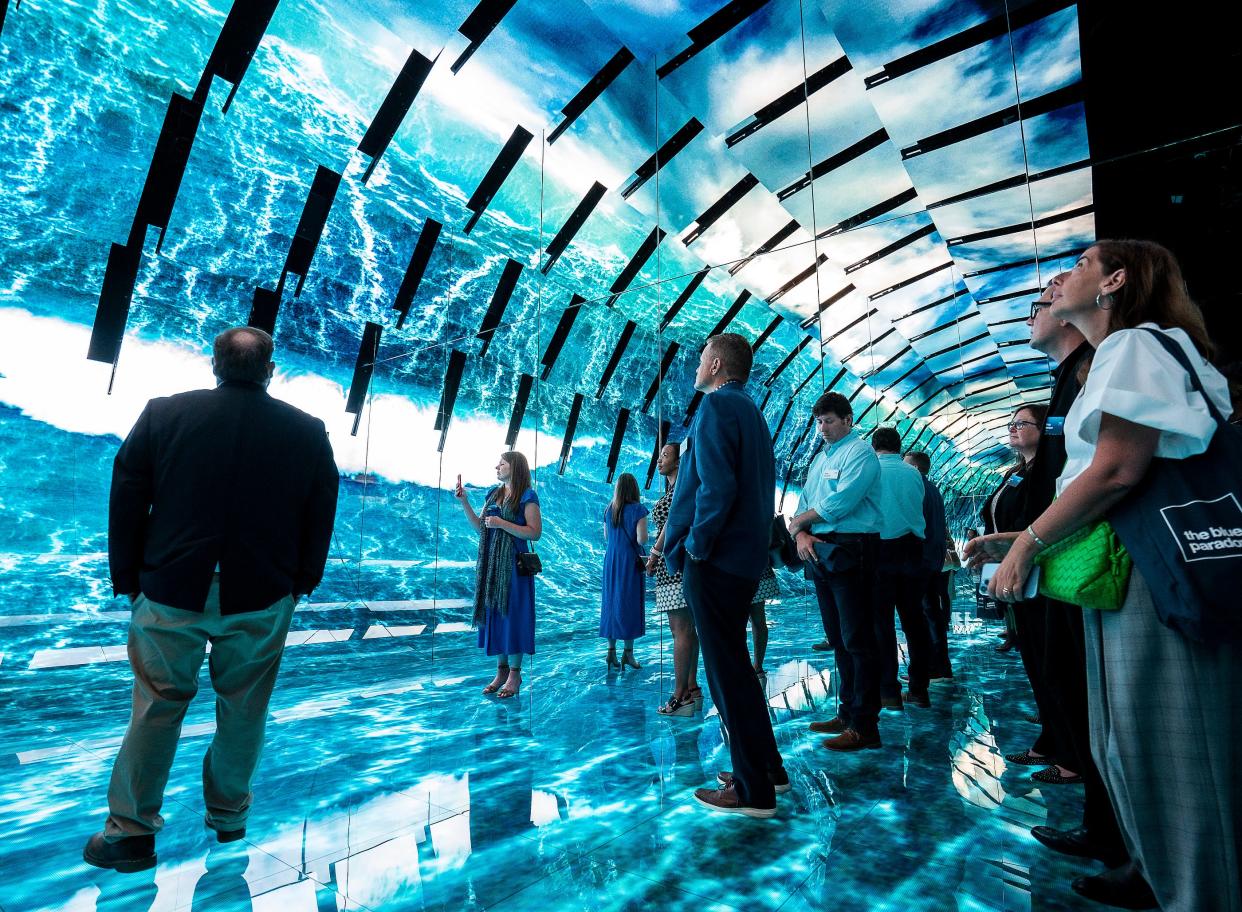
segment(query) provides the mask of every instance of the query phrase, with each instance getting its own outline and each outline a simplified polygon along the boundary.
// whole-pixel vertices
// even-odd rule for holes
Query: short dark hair
[[[831,413],[835,414],[839,419],[853,418],[852,406],[844,395],[836,392],[824,392],[816,401],[813,406],[812,413],[815,418]]]
[[[753,354],[750,343],[741,335],[734,333],[722,333],[708,338],[705,347],[710,347],[716,357],[720,358],[726,379],[736,380],[744,383],[748,381],[753,362]]]
[[[889,453],[901,453],[901,436],[894,427],[881,426],[874,430],[871,440],[873,449]]]
[[[910,451],[906,454],[906,458],[924,475],[928,475],[930,471],[931,463],[929,455],[923,451]]]
[[[214,373],[222,381],[242,381],[263,384],[269,377],[268,367],[271,361],[274,347],[272,337],[262,330],[248,326],[232,327],[219,334],[214,340],[213,349]]]

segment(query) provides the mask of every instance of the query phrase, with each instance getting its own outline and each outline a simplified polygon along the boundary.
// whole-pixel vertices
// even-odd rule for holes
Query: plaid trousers
[[[1123,606],[1118,611],[1084,611],[1091,749],[1115,810],[1129,852],[1149,882],[1164,912],[1242,912],[1242,694],[1242,650],[1230,645],[1196,643],[1159,623],[1149,588],[1136,568]]]

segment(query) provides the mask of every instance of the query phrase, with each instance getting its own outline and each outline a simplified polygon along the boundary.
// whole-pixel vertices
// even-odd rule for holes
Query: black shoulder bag
[[[1180,345],[1163,333],[1147,329],[1189,374],[1193,390],[1202,396],[1217,427],[1205,452],[1188,458],[1154,458],[1143,480],[1106,516],[1150,588],[1157,615],[1162,623],[1192,640],[1206,644],[1242,642],[1242,612],[1236,599],[1242,572],[1242,483],[1242,429],[1228,423],[1208,396],[1197,373]]]

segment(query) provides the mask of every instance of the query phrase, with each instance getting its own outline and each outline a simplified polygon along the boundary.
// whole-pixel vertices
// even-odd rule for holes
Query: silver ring
[[[1003,587],[1002,592],[1007,594],[1013,592],[1012,587]]]

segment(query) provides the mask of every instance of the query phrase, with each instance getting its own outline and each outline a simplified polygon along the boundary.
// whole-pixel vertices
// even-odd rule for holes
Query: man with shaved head
[[[318,585],[324,570],[335,514],[339,478],[323,422],[267,394],[274,367],[272,338],[260,329],[236,326],[215,338],[212,363],[218,386],[150,400],[115,457],[109,508],[109,558],[114,594],[127,596],[132,607],[127,650],[134,677],[131,720],[115,762],[108,791],[109,814],[103,831],[89,838],[83,859],[92,865],[132,873],[156,864],[155,836],[163,826],[160,808],[186,710],[197,690],[200,669],[210,643],[210,678],[216,694],[216,732],[203,760],[205,823],[223,843],[243,837],[251,801],[251,781],[261,754],[267,712],[295,602]]]

